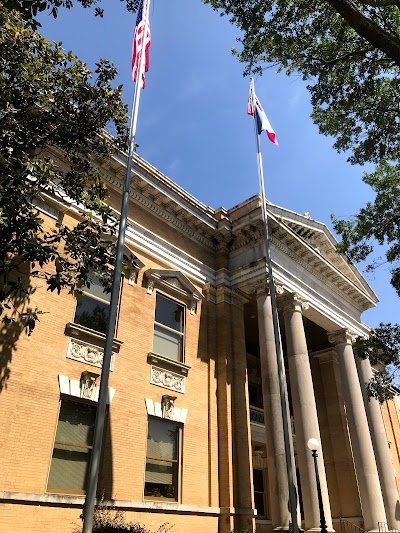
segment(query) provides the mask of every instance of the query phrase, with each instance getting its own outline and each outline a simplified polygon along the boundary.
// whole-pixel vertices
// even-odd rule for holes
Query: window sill
[[[166,503],[177,504],[178,502],[178,501],[172,498],[162,497],[148,496],[144,496],[143,499],[145,501],[162,502]]]
[[[81,340],[84,342],[96,345],[103,348],[105,343],[106,335],[76,323],[71,322],[66,324],[65,333],[69,337]],[[121,347],[124,342],[115,338],[113,340],[112,351],[115,353],[119,353]]]
[[[156,365],[161,368],[167,370],[180,374],[187,376],[189,371],[191,367],[180,362],[172,360],[163,356],[150,352],[147,358],[147,362],[152,365]]]

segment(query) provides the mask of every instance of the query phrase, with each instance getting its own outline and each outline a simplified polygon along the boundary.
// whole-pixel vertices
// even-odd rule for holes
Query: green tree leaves
[[[114,86],[116,70],[107,60],[100,60],[94,73],[72,53],[63,51],[60,44],[49,42],[33,31],[16,12],[0,7],[0,284],[0,312],[7,323],[14,321],[23,302],[27,303],[33,290],[32,279],[40,277],[51,291],[68,290],[78,296],[89,279],[88,272],[113,263],[113,245],[101,235],[115,233],[117,221],[107,202],[108,192],[101,178],[101,163],[119,148],[124,149],[127,144],[127,109],[121,100],[121,86]],[[62,210],[51,228],[46,227],[35,203],[49,196],[67,204],[75,213],[77,224],[65,224]],[[39,310],[24,309],[24,322],[31,333],[38,318]],[[110,124],[116,133],[115,138],[107,134],[103,128]]]

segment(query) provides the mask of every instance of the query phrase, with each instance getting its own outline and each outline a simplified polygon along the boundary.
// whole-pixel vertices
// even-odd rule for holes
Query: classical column
[[[364,360],[357,356],[355,357],[361,385],[367,417],[371,434],[372,442],[376,460],[386,514],[386,516],[390,529],[400,529],[399,512],[399,508],[400,504],[398,491],[386,433],[379,403],[377,399],[373,398],[368,399],[365,385],[373,376],[372,368],[368,359]]]
[[[296,437],[296,444],[304,509],[305,525],[305,530],[320,530],[320,516],[313,458],[311,453],[307,446],[308,439],[315,438],[321,442],[310,364],[301,310],[308,305],[296,295],[290,295],[285,298],[284,305],[284,315],[291,391]],[[332,530],[332,522],[322,447],[318,452],[318,463],[323,503],[327,527]]]
[[[340,331],[328,334],[329,341],[335,345],[338,356],[340,372],[351,441],[364,522],[364,528],[369,531],[378,531],[378,522],[386,522],[386,517],[376,463],[363,398],[352,347],[353,337],[348,330],[340,330]]]
[[[320,401],[324,404],[326,412],[324,418],[327,428],[322,426],[323,423],[320,418],[321,433],[326,435],[324,442],[325,465],[329,489],[330,504],[333,517],[349,517],[362,516],[355,471],[348,432],[344,401],[340,378],[339,365],[335,348],[333,347],[311,353],[313,359],[319,362],[320,383],[318,389],[315,386],[315,394],[318,407]]]
[[[267,459],[268,477],[272,526],[273,529],[288,529],[291,516],[288,503],[289,499],[287,469],[280,394],[279,388],[277,358],[272,318],[271,299],[266,288],[257,290],[257,301],[261,372],[264,407]]]
[[[247,366],[244,321],[244,308],[239,296],[232,293],[231,298],[231,320],[233,363],[233,386],[232,393],[233,415],[234,470],[234,488],[235,528],[253,531],[255,527],[254,514],[254,500],[253,481],[251,436],[247,373]]]
[[[234,291],[222,285],[216,289],[217,355],[217,384],[219,456],[220,501],[221,511],[219,527],[219,533],[224,533],[234,528],[254,530],[254,504],[250,418],[247,381],[247,367],[244,324],[244,314],[243,303],[238,295]],[[232,525],[231,513],[233,508],[235,511]]]

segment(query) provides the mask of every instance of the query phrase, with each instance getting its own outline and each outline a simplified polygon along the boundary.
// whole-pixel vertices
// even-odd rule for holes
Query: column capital
[[[219,304],[223,302],[227,304],[235,306],[242,310],[244,309],[244,304],[248,303],[249,299],[242,293],[234,289],[232,289],[224,285],[220,285],[216,287],[215,296],[215,303]]]
[[[348,329],[341,329],[334,332],[327,332],[328,337],[328,341],[336,346],[343,344],[352,345],[355,341],[357,337],[355,333]]]
[[[284,314],[291,311],[297,311],[301,312],[309,308],[309,302],[304,298],[297,293],[286,293],[284,297],[282,298],[280,302],[282,305],[283,312]]]
[[[257,299],[260,296],[266,295],[269,296],[270,294],[270,290],[268,278],[263,280],[260,280],[251,286],[251,292],[256,294]],[[282,284],[280,284],[275,281],[274,283],[275,287],[275,291],[277,295],[281,295],[284,293],[284,289]]]

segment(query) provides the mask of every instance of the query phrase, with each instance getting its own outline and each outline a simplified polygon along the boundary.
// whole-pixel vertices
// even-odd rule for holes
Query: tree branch
[[[332,6],[347,22],[359,35],[365,39],[376,48],[382,51],[388,57],[392,59],[400,68],[400,38],[390,34],[385,31],[375,22],[362,13],[352,0],[326,0],[328,4]]]
[[[398,3],[397,0],[358,0],[361,4],[379,8],[380,7],[393,6],[398,7]]]

